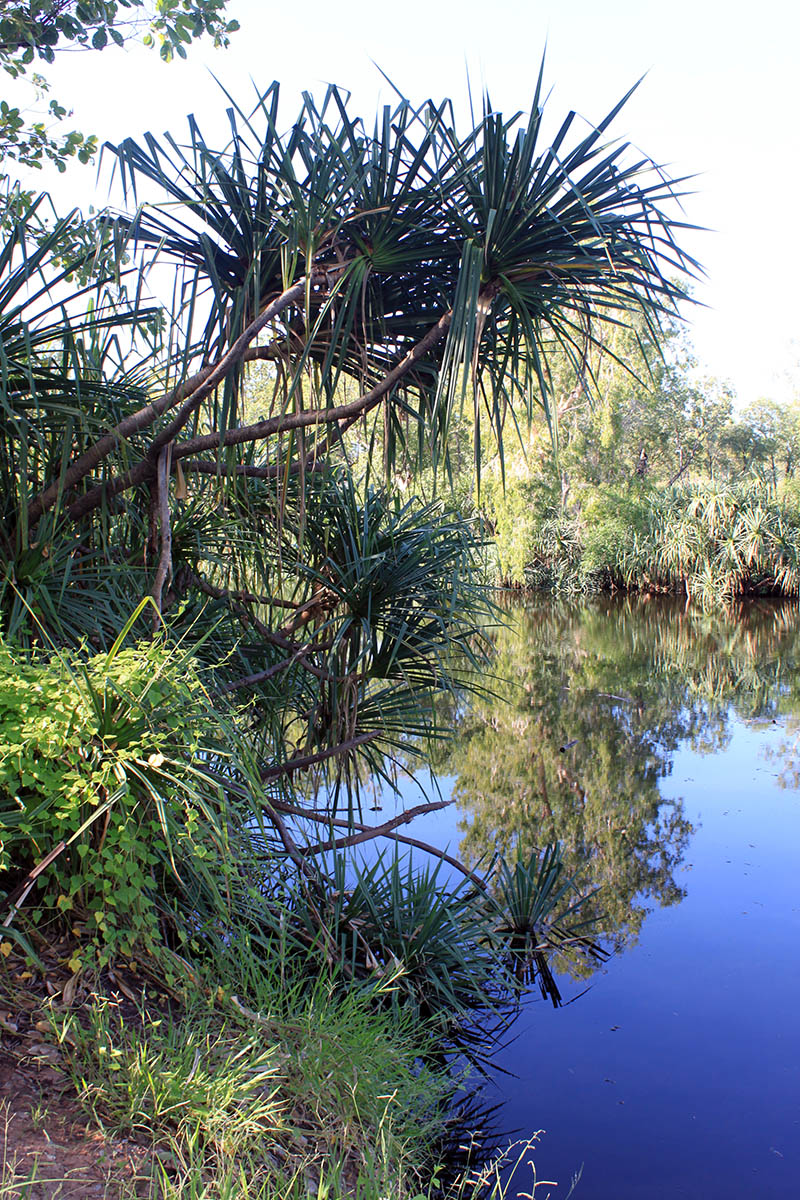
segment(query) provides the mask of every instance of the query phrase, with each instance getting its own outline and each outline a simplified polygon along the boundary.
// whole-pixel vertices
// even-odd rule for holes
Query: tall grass
[[[329,977],[287,973],[276,961],[271,970],[243,950],[239,956],[221,959],[196,985],[179,1011],[166,1009],[153,990],[134,1007],[124,997],[97,996],[78,1010],[51,1003],[48,1018],[68,1075],[86,1113],[108,1139],[131,1138],[148,1151],[138,1179],[129,1185],[130,1195],[152,1199],[304,1200],[308,1197],[369,1200],[467,1200],[502,1195],[500,1168],[481,1161],[453,1172],[442,1159],[453,1137],[452,1099],[459,1080],[445,1065],[430,1062],[430,1047],[440,1034],[434,1022],[375,1003],[375,993],[391,984],[342,990]],[[25,1195],[25,1175],[10,1161],[0,1179],[0,1197]],[[107,1195],[120,1199],[128,1194],[111,1179]]]

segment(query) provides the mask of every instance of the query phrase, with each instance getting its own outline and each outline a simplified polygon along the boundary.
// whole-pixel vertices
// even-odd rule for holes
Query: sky
[[[245,107],[253,89],[281,80],[288,126],[302,90],[320,93],[329,81],[351,90],[355,107],[370,123],[377,105],[393,100],[382,70],[410,100],[450,97],[467,113],[468,77],[474,94],[487,89],[494,107],[505,113],[528,110],[545,46],[545,81],[551,92],[547,109],[554,126],[571,109],[596,124],[639,77],[644,80],[609,132],[629,141],[678,176],[693,175],[685,205],[687,220],[708,230],[685,235],[684,247],[703,263],[707,277],[694,288],[699,304],[690,311],[691,333],[702,371],[733,382],[741,405],[767,395],[781,400],[800,393],[800,239],[795,234],[800,178],[800,69],[800,5],[783,0],[672,0],[667,4],[644,0],[410,0],[389,7],[378,0],[305,0],[301,5],[264,0],[229,0],[228,13],[242,25],[224,52],[196,43],[186,61],[167,65],[141,47],[62,55],[49,73],[52,93],[74,110],[73,126],[114,142],[149,131],[182,135],[190,111],[204,130],[224,132],[226,103],[213,76]],[[91,168],[76,167],[63,177],[46,178],[61,205],[104,203],[108,193]]]

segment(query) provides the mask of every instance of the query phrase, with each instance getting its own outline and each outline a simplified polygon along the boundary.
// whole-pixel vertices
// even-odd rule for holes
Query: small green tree
[[[458,656],[473,656],[485,610],[473,569],[474,536],[463,519],[392,489],[392,469],[402,453],[433,471],[446,465],[453,425],[467,412],[474,431],[472,466],[478,477],[487,442],[502,449],[505,432],[541,414],[556,429],[554,354],[579,364],[607,325],[640,318],[653,325],[683,297],[674,266],[693,267],[674,242],[675,186],[650,164],[604,136],[620,107],[574,141],[570,114],[552,145],[542,144],[541,75],[529,114],[509,120],[491,109],[462,131],[448,102],[386,107],[371,128],[350,114],[346,95],[331,87],[319,103],[308,95],[294,121],[282,120],[277,84],[260,96],[250,116],[234,107],[232,138],[222,150],[209,145],[192,119],[188,140],[147,138],[107,148],[128,198],[152,197],[128,215],[102,218],[95,255],[83,245],[63,256],[63,224],[32,246],[25,220],[13,222],[0,257],[0,556],[0,618],[5,636],[28,655],[66,648],[84,658],[115,644],[135,602],[149,594],[153,621],[140,616],[131,636],[190,640],[209,692],[222,704],[236,698],[237,766],[215,765],[227,805],[251,804],[248,821],[290,861],[318,924],[316,855],[376,832],[360,828],[354,800],[341,816],[341,789],[367,770],[390,775],[394,758],[437,730],[435,699],[456,686]],[[175,281],[171,310],[146,301],[145,267],[153,256]],[[299,848],[285,817],[323,824],[324,840]],[[299,783],[315,772],[329,785],[320,808],[301,805]],[[379,487],[366,468],[379,432],[387,478]],[[253,364],[263,371],[256,413],[247,375]],[[93,283],[69,280],[97,262]],[[399,817],[376,830],[396,839]]]
[[[15,81],[27,76],[42,99],[49,87],[41,70],[31,71],[35,65],[52,63],[63,50],[101,50],[113,45],[120,47],[132,39],[157,47],[163,60],[186,56],[186,48],[193,40],[207,34],[217,46],[228,45],[229,35],[238,28],[238,22],[225,19],[225,0],[19,0],[11,0],[0,9],[0,67]],[[49,160],[62,172],[71,158],[87,163],[97,150],[96,138],[76,130],[56,135],[52,129],[68,116],[67,108],[53,98],[40,118],[30,121],[20,106],[0,100],[0,154],[6,163],[13,162],[24,168],[39,168]],[[0,182],[8,175],[0,172]]]

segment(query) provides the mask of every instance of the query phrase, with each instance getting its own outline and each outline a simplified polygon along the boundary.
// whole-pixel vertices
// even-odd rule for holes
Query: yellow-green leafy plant
[[[223,902],[227,836],[221,794],[208,769],[221,756],[220,717],[212,708],[193,659],[160,639],[86,658],[76,651],[47,657],[0,644],[0,919],[12,940],[29,913],[39,930],[57,920],[71,928],[83,946],[91,945],[100,966],[119,954],[132,954],[141,943],[152,953],[166,941],[181,944],[204,919],[203,897]]]

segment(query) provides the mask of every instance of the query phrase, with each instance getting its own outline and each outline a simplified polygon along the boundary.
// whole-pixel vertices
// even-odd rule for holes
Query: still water
[[[533,1156],[540,1185],[534,1196],[564,1200],[577,1173],[576,1200],[718,1200],[800,1198],[800,610],[758,603],[731,614],[707,615],[669,603],[607,600],[580,606],[541,604],[512,610],[496,639],[493,693],[454,711],[458,739],[433,767],[457,805],[414,824],[414,835],[450,848],[471,865],[494,850],[561,841],[570,870],[579,871],[586,890],[599,889],[586,903],[605,934],[611,957],[598,969],[555,962],[561,1007],[535,995],[525,1003],[496,1059],[497,1071],[484,1093],[500,1128],[524,1137],[543,1130]],[[510,1196],[531,1192],[530,1169],[515,1174]],[[405,788],[400,806],[419,802],[413,784]]]

